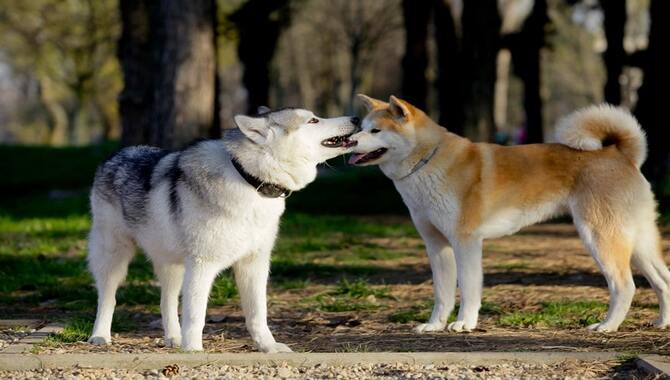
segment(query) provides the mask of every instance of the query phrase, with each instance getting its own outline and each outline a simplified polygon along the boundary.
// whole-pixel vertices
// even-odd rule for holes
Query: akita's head
[[[254,174],[265,180],[275,180],[292,190],[297,190],[313,180],[316,174],[316,165],[334,157],[350,152],[355,143],[348,138],[359,129],[360,120],[356,117],[319,118],[310,110],[291,108],[272,110],[262,106],[256,116],[236,115],[234,121],[248,142],[236,152],[247,166],[256,166]]]
[[[416,147],[418,134],[428,118],[422,111],[405,101],[393,96],[386,102],[359,94],[358,99],[362,101],[368,112],[362,123],[362,131],[352,136],[351,139],[357,143],[353,150],[354,154],[350,158],[349,163],[362,166],[382,164],[386,162],[398,162],[404,160]]]

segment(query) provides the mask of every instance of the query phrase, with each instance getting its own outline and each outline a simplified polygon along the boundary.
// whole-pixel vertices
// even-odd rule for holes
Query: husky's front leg
[[[235,277],[248,330],[258,350],[268,353],[287,352],[293,351],[285,344],[276,342],[267,324],[267,302],[266,297],[268,276],[269,272],[270,254],[269,250],[265,252],[253,253],[243,258],[234,264]]]
[[[220,266],[210,262],[203,262],[191,259],[187,259],[185,267],[185,275],[182,292],[183,303],[182,320],[182,350],[187,351],[203,351],[202,336],[205,321],[208,297],[213,282],[220,270]]]
[[[461,300],[459,312],[456,321],[449,324],[448,329],[455,332],[469,331],[475,328],[477,324],[479,310],[481,303],[483,280],[482,257],[482,239],[472,239],[465,241],[460,241],[454,244],[458,283],[461,293]]]

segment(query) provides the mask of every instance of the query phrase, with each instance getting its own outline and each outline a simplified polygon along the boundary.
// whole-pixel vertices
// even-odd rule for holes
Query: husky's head
[[[362,131],[352,136],[351,140],[358,142],[349,161],[350,164],[363,166],[368,165],[381,165],[387,162],[398,162],[404,160],[415,148],[423,125],[430,120],[424,113],[407,102],[394,96],[390,97],[389,102],[374,99],[360,93],[358,97],[369,111],[362,123]]]
[[[246,167],[251,166],[252,173],[262,180],[278,183],[292,190],[299,190],[316,177],[316,165],[334,157],[350,152],[355,143],[348,138],[359,129],[360,120],[354,117],[320,118],[309,110],[288,108],[273,111],[265,107],[261,107],[257,116],[236,115],[234,119],[245,140],[244,144],[239,145],[235,153]]]

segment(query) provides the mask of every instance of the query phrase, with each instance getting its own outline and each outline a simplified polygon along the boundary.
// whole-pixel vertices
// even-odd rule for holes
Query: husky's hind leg
[[[94,221],[89,240],[88,266],[95,280],[98,295],[97,314],[91,337],[88,342],[97,345],[111,343],[111,325],[116,301],[115,296],[117,288],[124,279],[127,273],[127,267],[134,253],[135,247],[131,239],[112,226]]]
[[[160,264],[154,264],[154,270],[160,282],[161,290],[161,299],[160,303],[165,343],[166,347],[179,347],[181,344],[181,330],[178,315],[178,307],[179,295],[182,285],[184,274],[184,265],[180,263],[176,264],[172,263],[162,263]]]

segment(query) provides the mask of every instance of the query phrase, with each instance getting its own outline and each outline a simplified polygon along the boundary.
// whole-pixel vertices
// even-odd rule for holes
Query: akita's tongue
[[[351,155],[348,161],[349,164],[354,165],[358,163],[365,155],[365,153],[355,153]]]

